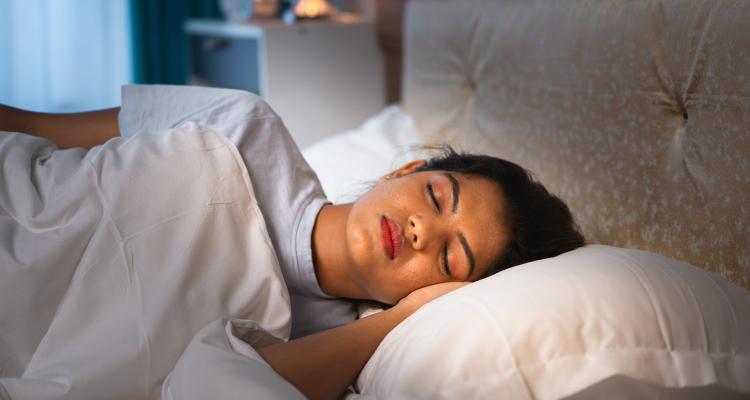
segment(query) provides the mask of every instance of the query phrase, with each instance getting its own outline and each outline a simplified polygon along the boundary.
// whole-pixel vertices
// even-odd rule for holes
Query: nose
[[[414,214],[408,218],[408,223],[406,229],[406,238],[414,249],[418,251],[426,249],[430,244],[430,243],[439,239],[443,233],[439,223],[434,218],[420,214]]]

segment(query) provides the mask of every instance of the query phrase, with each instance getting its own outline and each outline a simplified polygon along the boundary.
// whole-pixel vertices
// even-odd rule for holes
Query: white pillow
[[[603,398],[615,394],[622,398],[709,398],[746,397],[750,390],[750,293],[715,275],[682,262],[648,252],[597,245],[590,245],[557,257],[533,262],[504,271],[442,297],[425,306],[393,330],[383,341],[358,378],[357,388],[364,397],[389,398],[501,398],[514,399]]]
[[[403,164],[424,155],[415,147],[421,144],[421,138],[410,115],[406,113],[397,105],[390,105],[355,129],[322,140],[302,150],[303,155],[310,166],[315,171],[328,198],[335,203],[353,201],[369,188],[370,184]]]

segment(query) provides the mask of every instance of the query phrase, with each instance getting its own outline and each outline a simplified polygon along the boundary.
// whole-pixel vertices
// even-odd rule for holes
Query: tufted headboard
[[[644,0],[623,2],[618,0],[529,1],[521,0],[410,0],[406,8],[403,107],[412,114],[427,142],[451,142],[463,150],[491,153],[517,162],[534,172],[537,177],[571,206],[577,221],[590,242],[651,250],[704,267],[750,289],[750,29],[750,2],[711,0]]]

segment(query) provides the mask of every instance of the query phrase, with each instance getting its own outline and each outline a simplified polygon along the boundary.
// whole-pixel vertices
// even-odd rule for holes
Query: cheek
[[[373,247],[371,235],[368,235],[367,223],[359,215],[352,215],[350,219],[347,223],[346,232],[346,245],[351,261],[357,265],[361,265],[368,262],[368,255]]]
[[[414,204],[420,197],[419,186],[403,181],[404,177],[399,179],[387,181],[380,184],[366,193],[354,203],[361,209],[367,210],[371,212],[387,213],[402,212],[413,208]]]
[[[394,183],[388,182],[366,193],[354,203],[347,221],[346,232],[347,247],[351,261],[357,265],[370,267],[374,264],[380,265],[387,262],[386,255],[382,247],[382,242],[380,236],[380,218],[383,214],[402,219],[406,214],[408,199],[404,190]]]

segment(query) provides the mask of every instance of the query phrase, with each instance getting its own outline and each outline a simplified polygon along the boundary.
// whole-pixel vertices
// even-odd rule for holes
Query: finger
[[[447,287],[452,287],[456,289],[467,285],[471,283],[472,282],[448,282],[441,284],[444,285]]]

